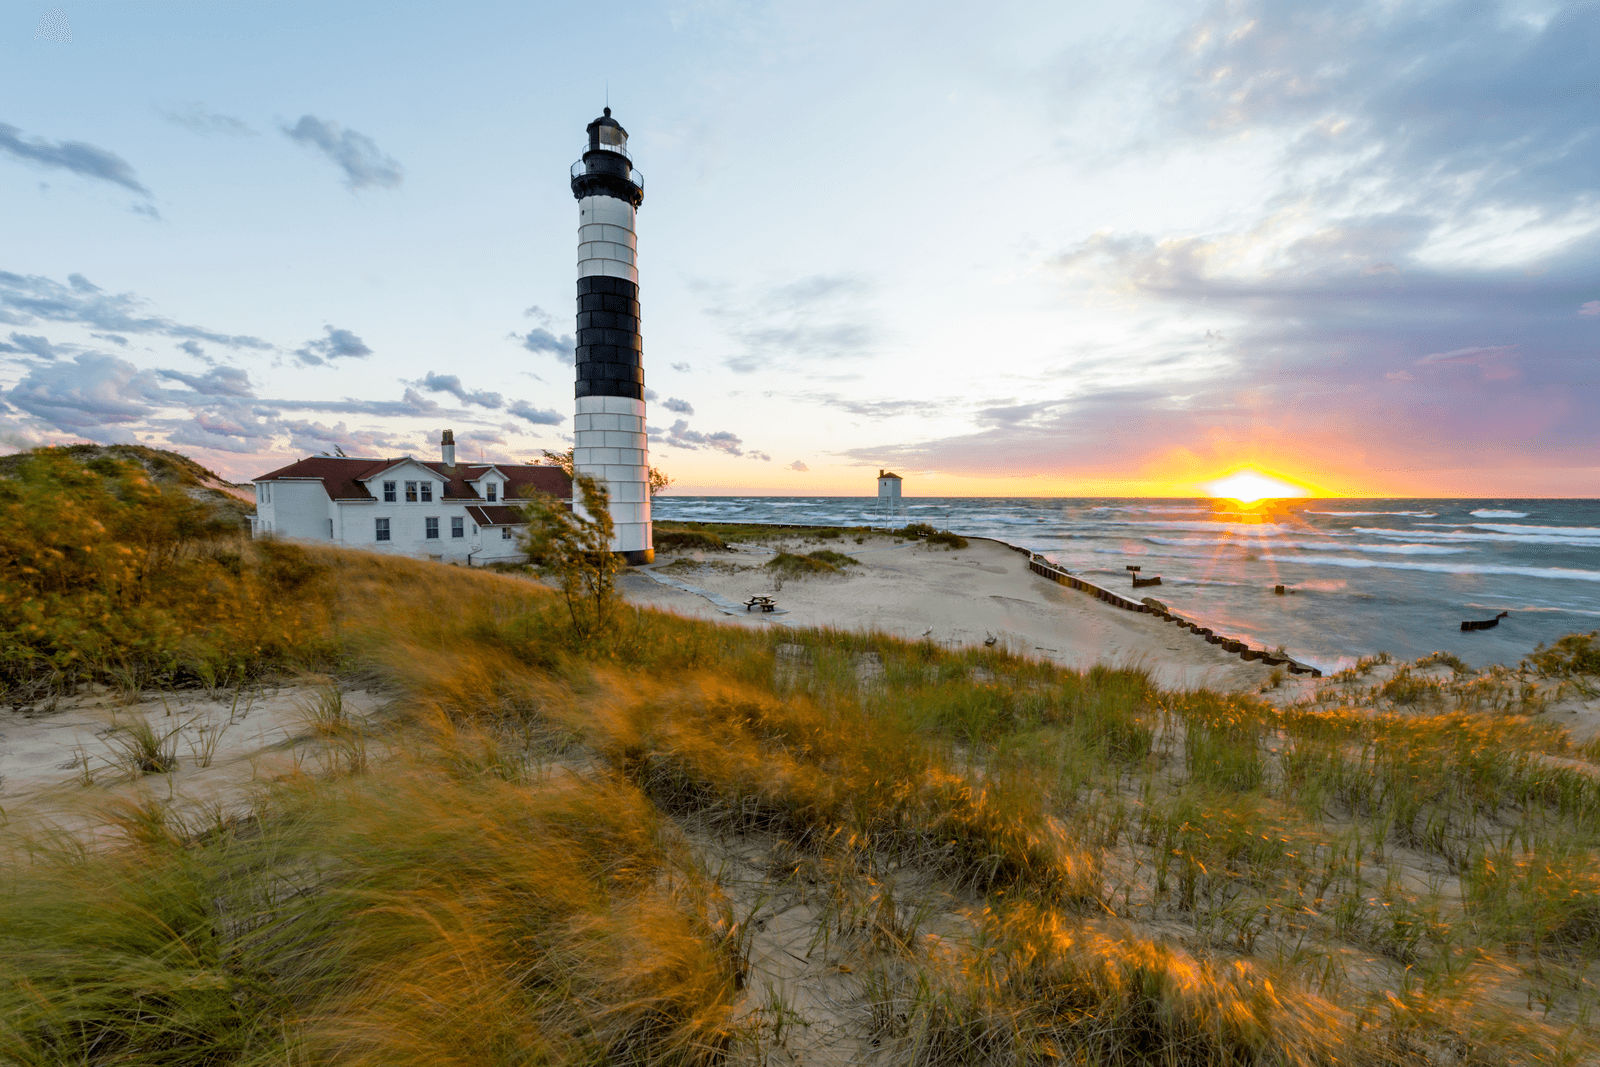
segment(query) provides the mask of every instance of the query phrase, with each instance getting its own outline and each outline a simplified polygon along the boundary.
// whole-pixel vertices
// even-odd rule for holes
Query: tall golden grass
[[[396,698],[389,758],[271,787],[248,820],[186,826],[157,801],[119,813],[123,844],[106,849],[11,835],[0,890],[0,1064],[506,1063],[690,1064],[751,1061],[766,1014],[748,1012],[749,903],[731,902],[694,843],[704,839],[776,841],[773,888],[836,901],[826,922],[860,954],[856,1004],[884,1063],[1387,1064],[1577,1063],[1594,1060],[1592,965],[1600,954],[1600,779],[1558,732],[1515,710],[1473,714],[1272,707],[1241,694],[1161,693],[1137,670],[1067,671],[990,649],[954,650],[872,634],[738,629],[621,607],[603,628],[576,628],[564,600],[525,579],[343,551],[292,556],[292,596],[266,556],[241,568],[305,627],[322,658]],[[895,900],[888,872],[914,872],[942,903]],[[932,906],[947,911],[940,938],[922,932]]]

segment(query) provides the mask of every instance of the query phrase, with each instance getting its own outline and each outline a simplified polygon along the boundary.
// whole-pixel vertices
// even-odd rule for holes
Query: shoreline
[[[1092,599],[1035,571],[1033,553],[990,537],[971,537],[967,549],[948,549],[860,528],[835,538],[806,537],[808,533],[840,527],[766,523],[758,525],[794,531],[794,536],[731,545],[728,553],[703,550],[660,552],[656,562],[626,571],[621,590],[627,602],[733,625],[823,627],[879,632],[909,640],[931,640],[951,648],[1000,643],[1014,652],[1082,670],[1099,663],[1147,668],[1158,683],[1169,688],[1256,689],[1287,673],[1286,666],[1241,658],[1218,643],[1193,642],[1174,633],[1173,622],[1144,608],[1118,610],[1109,598],[1134,603],[1107,589]],[[777,578],[763,566],[780,551],[806,552],[822,547],[843,551],[860,561],[837,574],[794,580]],[[742,612],[736,609],[751,595],[772,595],[778,602],[780,613]]]

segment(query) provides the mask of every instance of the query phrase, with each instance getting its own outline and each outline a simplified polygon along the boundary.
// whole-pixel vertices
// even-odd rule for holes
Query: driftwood
[[[1503,610],[1498,616],[1488,620],[1476,620],[1462,621],[1461,626],[1461,631],[1474,631],[1491,629],[1497,627],[1501,618],[1509,617],[1509,612]]]
[[[1160,575],[1148,578],[1143,578],[1135,576],[1132,580],[1134,588],[1161,585],[1161,580]]]

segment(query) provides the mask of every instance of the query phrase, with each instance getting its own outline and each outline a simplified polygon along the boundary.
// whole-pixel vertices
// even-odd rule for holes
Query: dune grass
[[[396,696],[386,756],[271,785],[247,819],[187,825],[159,798],[112,813],[119,843],[101,848],[10,832],[0,875],[0,1064],[472,1063],[695,1064],[754,1062],[804,1029],[779,992],[754,985],[749,955],[768,902],[738,894],[710,861],[707,842],[767,842],[769,892],[812,902],[819,950],[849,984],[846,1020],[880,1062],[915,1064],[1438,1064],[1591,1062],[1600,918],[1600,771],[1516,698],[1523,679],[1490,680],[1511,694],[1489,699],[1480,678],[1423,679],[1442,695],[1370,706],[1280,708],[1243,694],[1161,692],[1138,670],[1070,671],[989,648],[960,649],[841,631],[746,630],[622,607],[603,630],[579,632],[560,598],[524,579],[355,553],[312,550],[256,581],[318,606],[315,639],[327,660]],[[307,715],[333,732],[351,728],[330,689]]]

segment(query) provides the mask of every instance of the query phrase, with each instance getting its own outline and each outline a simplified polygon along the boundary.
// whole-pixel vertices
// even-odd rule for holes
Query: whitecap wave
[[[1441,543],[1503,543],[1532,545],[1537,544],[1567,547],[1600,547],[1600,538],[1580,536],[1565,536],[1546,534],[1511,534],[1472,530],[1431,531],[1417,530],[1397,530],[1381,528],[1356,528],[1356,532],[1396,540],[1417,540]]]
[[[1571,568],[1550,568],[1489,564],[1459,564],[1406,562],[1395,560],[1346,557],[1263,555],[1260,560],[1268,562],[1297,563],[1355,568],[1381,568],[1451,574],[1513,575],[1546,579],[1600,582],[1600,572]]]
[[[1469,512],[1472,516],[1480,518],[1527,518],[1529,513],[1505,510],[1482,509]]]
[[[1505,534],[1534,534],[1563,537],[1600,537],[1600,527],[1561,527],[1512,524],[1476,523],[1471,526],[1476,529]]]

